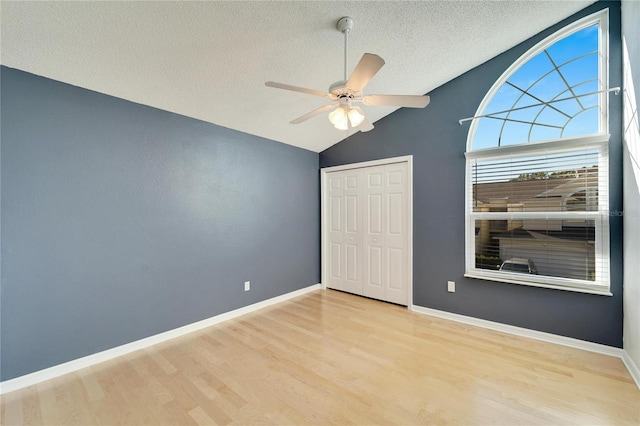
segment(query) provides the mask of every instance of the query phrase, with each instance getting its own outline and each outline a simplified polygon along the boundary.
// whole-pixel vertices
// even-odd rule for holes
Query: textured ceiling
[[[291,125],[288,121],[327,103],[323,98],[265,87],[263,82],[270,80],[324,91],[343,74],[343,35],[335,29],[335,23],[341,16],[351,16],[356,24],[349,38],[349,73],[365,51],[385,58],[386,64],[365,89],[364,94],[424,94],[594,2],[576,1],[452,1],[388,2],[350,1],[260,2],[233,1],[217,2],[94,2],[2,2],[0,6],[1,20],[1,63],[7,66],[129,100],[318,152],[346,138],[350,133],[334,129],[324,114],[298,125]],[[373,122],[391,113],[395,108],[364,106],[365,112]]]

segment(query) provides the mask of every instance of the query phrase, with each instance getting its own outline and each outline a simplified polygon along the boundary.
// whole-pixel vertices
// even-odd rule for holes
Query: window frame
[[[594,294],[611,296],[610,287],[609,206],[609,161],[608,150],[609,146],[608,87],[608,8],[574,22],[553,33],[535,45],[517,59],[496,81],[481,102],[474,117],[481,116],[500,88],[521,66],[548,47],[578,31],[595,24],[599,25],[598,37],[599,53],[598,69],[599,87],[599,114],[598,133],[573,137],[548,140],[485,148],[474,150],[473,145],[479,121],[477,117],[472,121],[467,138],[465,189],[465,277],[516,284]],[[505,159],[515,156],[530,156],[563,152],[579,151],[586,149],[598,149],[598,189],[600,196],[597,211],[575,212],[570,211],[556,212],[473,212],[473,186],[472,177],[474,160],[484,160]],[[503,220],[508,218],[559,219],[579,218],[593,220],[595,224],[596,241],[595,245],[596,281],[590,281],[556,277],[508,273],[476,268],[475,236],[475,221],[483,219]]]

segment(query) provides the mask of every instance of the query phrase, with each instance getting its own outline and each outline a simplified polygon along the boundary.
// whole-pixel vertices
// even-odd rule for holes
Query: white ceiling
[[[346,138],[349,132],[334,129],[324,114],[298,125],[290,125],[289,121],[326,103],[323,98],[265,87],[263,82],[270,80],[324,91],[343,74],[343,36],[334,26],[341,16],[351,16],[356,24],[349,38],[349,73],[365,51],[385,58],[386,64],[365,89],[364,94],[424,94],[592,3],[592,0],[556,1],[375,1],[323,1],[125,2],[24,2],[1,2],[1,64],[114,96],[318,152]],[[363,106],[364,111],[373,122],[393,112],[394,108]]]

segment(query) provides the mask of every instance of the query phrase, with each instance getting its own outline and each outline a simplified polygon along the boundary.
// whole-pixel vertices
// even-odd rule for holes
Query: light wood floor
[[[1,404],[2,424],[137,424],[433,424],[498,425],[537,424],[611,425],[640,424],[640,393],[620,359],[499,333],[409,312],[406,308],[328,290],[321,290],[92,368],[4,395]]]

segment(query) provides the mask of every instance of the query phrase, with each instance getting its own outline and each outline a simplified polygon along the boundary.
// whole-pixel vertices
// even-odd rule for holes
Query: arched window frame
[[[465,221],[466,251],[465,276],[495,281],[605,295],[610,295],[609,262],[609,218],[608,187],[609,183],[608,162],[609,129],[608,104],[608,8],[571,23],[538,43],[521,56],[500,76],[487,93],[477,109],[475,117],[481,116],[505,82],[522,66],[541,52],[560,40],[591,25],[598,24],[599,31],[598,36],[599,54],[598,69],[599,85],[598,89],[599,113],[598,132],[586,135],[478,149],[473,148],[474,141],[479,122],[478,117],[473,120],[468,133],[466,157],[467,162],[465,195],[466,205]],[[474,212],[472,174],[475,161],[498,161],[510,158],[525,158],[529,156],[550,155],[581,150],[598,150],[598,210],[577,215],[572,212],[538,212],[526,215],[522,213],[482,213]],[[568,279],[557,277],[512,274],[476,268],[476,220],[512,220],[513,218],[521,220],[525,217],[536,218],[579,220],[594,220],[596,238],[595,247],[596,269],[594,281]]]
[[[600,57],[598,62],[599,66],[599,92],[607,89],[609,71],[608,66],[608,8],[592,15],[586,17],[572,23],[538,43],[521,56],[497,79],[480,104],[476,112],[475,117],[481,116],[504,83],[521,67],[541,52],[560,40],[576,32],[595,24],[599,24],[599,35]],[[605,91],[598,95],[600,107],[599,121],[598,125],[599,131],[594,134],[608,135],[608,95]],[[470,127],[467,140],[467,152],[480,150],[475,150],[473,144],[479,123],[479,119],[474,119]],[[505,147],[487,148],[481,150],[500,149]],[[573,138],[560,138],[565,141]],[[548,141],[532,142],[533,143],[543,143]]]

